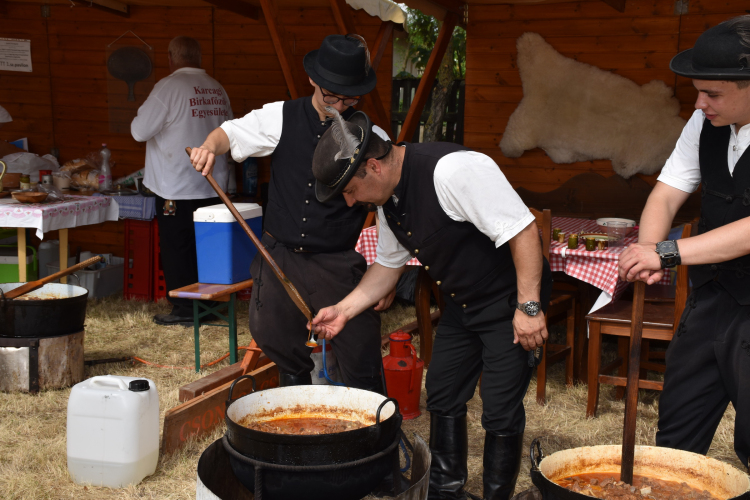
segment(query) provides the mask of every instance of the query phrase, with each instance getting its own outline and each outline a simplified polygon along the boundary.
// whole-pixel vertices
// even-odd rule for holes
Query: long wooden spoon
[[[7,299],[14,299],[20,296],[37,289],[40,288],[46,284],[85,268],[103,260],[101,256],[95,256],[85,261],[36,281],[29,282],[19,287],[4,293],[4,297]]]
[[[219,186],[210,173],[205,177],[212,187],[236,219],[242,228],[255,245],[262,257],[271,268],[292,300],[298,308],[309,321],[312,321],[313,317],[312,311],[307,305],[296,288],[286,276],[266,249],[254,233],[247,224],[228,197]],[[190,147],[185,147],[187,154],[190,155],[192,150]],[[313,346],[317,346],[316,342]]]
[[[630,346],[629,354],[627,384],[623,433],[623,439],[621,465],[621,475],[620,480],[628,484],[633,484],[634,457],[636,432],[636,424],[642,339],[645,287],[645,282],[637,281],[634,286],[634,294],[632,306]]]

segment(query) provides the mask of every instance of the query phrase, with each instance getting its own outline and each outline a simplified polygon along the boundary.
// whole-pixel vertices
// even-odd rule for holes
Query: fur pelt
[[[561,55],[537,33],[526,33],[517,40],[518,62],[524,96],[509,120],[500,144],[503,154],[508,157],[520,157],[524,151],[538,147],[543,149],[555,163],[568,163],[598,159],[610,159],[615,172],[627,179],[636,173],[651,174],[658,172],[667,160],[686,122],[678,116],[680,105],[671,88],[658,79],[641,86],[626,78],[574,60]]]

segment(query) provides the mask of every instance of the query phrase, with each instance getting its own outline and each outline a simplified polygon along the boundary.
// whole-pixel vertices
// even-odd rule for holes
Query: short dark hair
[[[367,160],[371,158],[375,158],[384,157],[381,159],[386,160],[390,156],[392,149],[389,151],[390,144],[381,138],[378,134],[373,131],[370,140],[369,144],[362,161],[354,175],[359,178],[364,178],[366,175]]]

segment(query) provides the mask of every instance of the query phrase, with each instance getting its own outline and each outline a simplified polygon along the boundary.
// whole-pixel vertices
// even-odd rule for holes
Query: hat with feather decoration
[[[330,127],[321,138],[314,153],[312,168],[316,180],[315,193],[318,201],[325,202],[340,194],[356,172],[365,156],[372,133],[372,122],[364,112],[359,111],[353,114],[347,122],[333,107],[328,106],[325,110],[332,115],[332,123]]]

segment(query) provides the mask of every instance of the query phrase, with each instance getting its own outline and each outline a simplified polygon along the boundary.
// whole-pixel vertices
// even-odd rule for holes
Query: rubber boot
[[[509,435],[496,435],[486,431],[483,462],[484,468],[483,476],[484,500],[509,500],[513,495],[521,463],[523,434]]]
[[[310,374],[308,373],[304,375],[293,375],[288,373],[280,372],[279,375],[279,387],[285,387],[305,385],[312,385],[312,379]]]
[[[466,417],[444,417],[431,412],[430,417],[430,440],[429,445],[432,457],[429,487],[428,500],[466,500],[466,495],[464,489],[468,476],[467,462],[468,454],[468,441]]]

